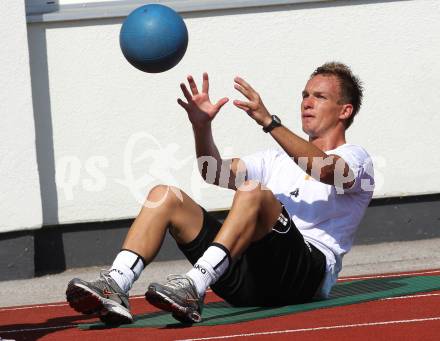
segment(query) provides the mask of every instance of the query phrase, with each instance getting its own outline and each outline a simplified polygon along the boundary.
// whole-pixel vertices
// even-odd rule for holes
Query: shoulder
[[[369,157],[369,154],[365,148],[359,145],[346,143],[338,147],[331,152],[348,153],[358,155],[361,157]]]
[[[371,163],[371,157],[369,153],[368,153],[366,149],[359,145],[351,144],[345,144],[340,146],[333,150],[327,152],[328,154],[332,154],[337,155],[343,158],[347,162],[356,164],[360,166],[366,164]]]
[[[355,177],[355,184],[350,190],[346,190],[346,192],[354,192],[361,188],[365,192],[369,192],[370,198],[374,187],[374,168],[372,160],[370,154],[366,150],[366,149],[358,145],[350,144],[346,144],[339,147],[334,150],[328,153],[340,156],[348,165],[353,172]],[[368,180],[367,184],[361,181]]]

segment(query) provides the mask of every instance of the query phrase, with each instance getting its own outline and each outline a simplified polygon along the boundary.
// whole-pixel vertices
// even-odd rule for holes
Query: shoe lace
[[[100,272],[100,278],[95,282],[100,282],[102,283],[101,279],[103,279],[105,282],[104,286],[105,284],[106,289],[108,289],[113,293],[120,297],[126,298],[128,301],[129,296],[128,294],[123,292],[124,291],[115,290],[115,289],[110,283],[110,281],[115,281],[111,278],[110,273],[110,271],[106,269],[102,269]]]
[[[191,280],[187,276],[170,274],[172,275],[167,276],[167,282],[163,285],[175,290],[183,289],[186,291],[190,291],[189,293],[191,297],[187,297],[187,300],[194,301],[196,302],[200,300],[200,298]]]

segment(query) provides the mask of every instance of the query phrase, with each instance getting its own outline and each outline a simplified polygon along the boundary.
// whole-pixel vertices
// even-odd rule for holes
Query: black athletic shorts
[[[251,244],[247,250],[239,258],[234,260],[225,273],[215,284],[211,285],[212,290],[230,304],[237,306],[276,306],[307,302],[314,296],[324,277],[326,261],[324,254],[312,245],[306,242],[301,234],[291,220],[289,215],[284,207],[280,217],[270,233],[260,240]],[[204,216],[202,230],[194,240],[187,244],[178,244],[178,246],[192,264],[196,263],[213,241],[223,224],[202,208]]]

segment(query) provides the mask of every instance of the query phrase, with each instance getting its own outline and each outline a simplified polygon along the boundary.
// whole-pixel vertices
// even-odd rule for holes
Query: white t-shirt
[[[332,287],[336,282],[339,273],[342,268],[342,258],[351,249],[355,233],[360,222],[371,199],[374,187],[374,174],[372,162],[368,153],[360,146],[349,144],[344,144],[333,150],[326,151],[327,155],[333,154],[343,158],[355,175],[355,184],[349,189],[344,189],[340,186],[327,185],[312,178],[305,173],[283,149],[272,149],[254,154],[241,158],[247,167],[248,179],[256,180],[271,190],[275,196],[286,208],[296,226],[302,234],[307,242],[311,243],[326,256],[326,274],[317,295],[323,297],[328,297]]]

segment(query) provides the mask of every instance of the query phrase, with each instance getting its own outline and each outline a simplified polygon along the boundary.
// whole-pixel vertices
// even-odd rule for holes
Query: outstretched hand
[[[215,104],[212,103],[209,97],[209,80],[208,75],[205,71],[203,74],[202,90],[200,94],[196,84],[191,74],[187,78],[191,93],[187,88],[185,84],[181,82],[180,86],[184,96],[188,102],[184,102],[181,98],[177,99],[179,106],[180,105],[185,109],[188,114],[189,119],[193,126],[199,128],[204,126],[211,122],[223,106],[223,105],[227,103],[229,99],[225,97],[221,99]]]
[[[235,81],[234,88],[243,94],[249,101],[234,100],[233,104],[244,111],[260,125],[264,127],[270,124],[272,120],[271,116],[262,101],[260,96],[246,81],[239,77],[235,77],[234,80]]]

